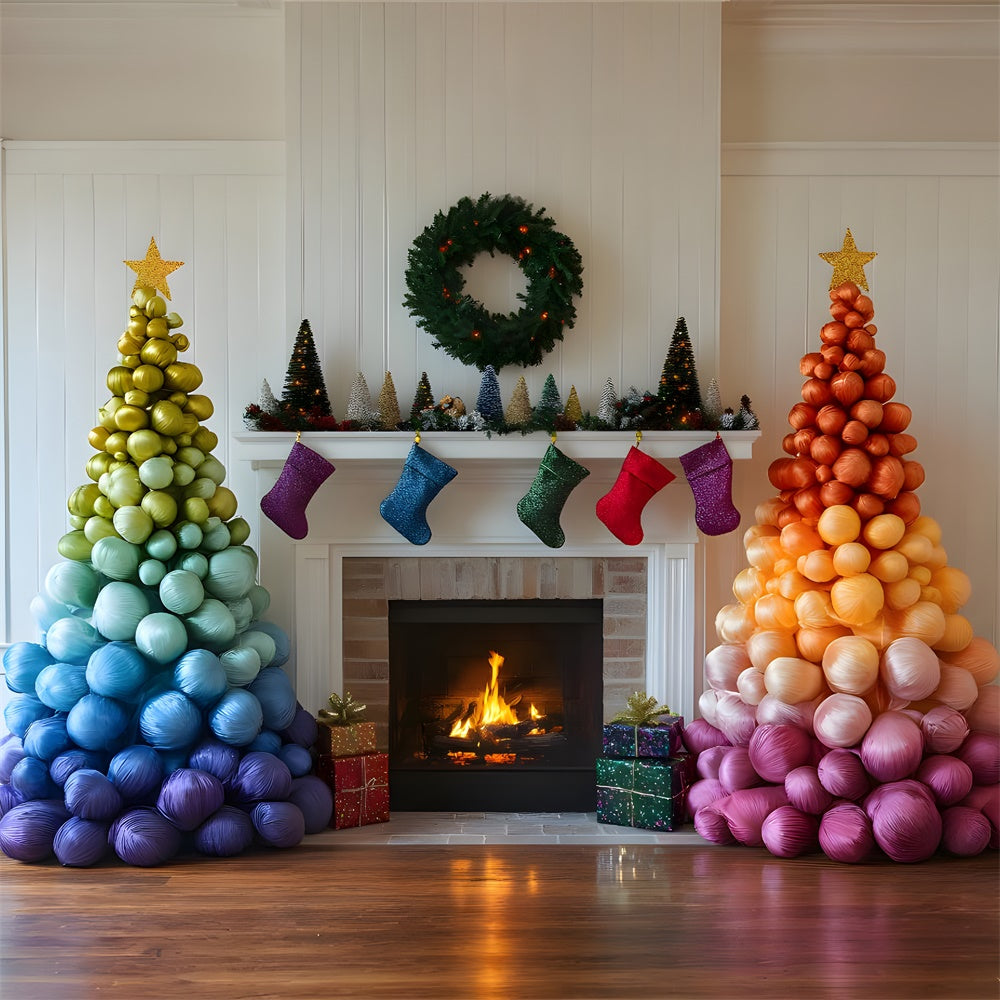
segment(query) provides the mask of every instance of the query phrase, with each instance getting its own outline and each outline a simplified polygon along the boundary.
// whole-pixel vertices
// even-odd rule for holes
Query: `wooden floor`
[[[0,995],[6,1000],[85,1000],[92,997],[208,1000],[254,998],[476,998],[732,998],[736,1000],[946,997],[967,1000],[999,997],[998,853],[962,860],[935,860],[918,865],[845,866],[817,858],[782,861],[755,849],[706,846],[309,846],[308,841],[294,850],[256,853],[224,861],[196,858],[158,869],[134,869],[114,862],[94,869],[27,866],[0,857]]]

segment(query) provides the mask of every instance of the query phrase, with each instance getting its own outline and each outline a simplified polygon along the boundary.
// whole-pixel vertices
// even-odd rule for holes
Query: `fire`
[[[467,718],[456,722],[450,733],[451,737],[468,738],[470,733],[484,726],[500,724],[515,724],[519,721],[514,710],[499,693],[498,682],[499,672],[504,662],[504,657],[496,651],[490,651],[489,663],[492,669],[491,678],[477,704],[474,712]],[[532,718],[541,718],[532,704],[531,708]]]

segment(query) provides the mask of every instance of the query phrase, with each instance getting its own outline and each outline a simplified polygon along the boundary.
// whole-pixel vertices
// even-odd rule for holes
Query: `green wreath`
[[[434,339],[434,345],[459,360],[481,370],[491,364],[497,371],[513,363],[527,367],[539,364],[577,318],[573,297],[582,294],[582,259],[569,237],[554,230],[555,221],[514,195],[495,198],[485,192],[476,202],[465,196],[445,214],[438,213],[409,249],[404,304]],[[506,315],[491,313],[478,300],[464,294],[465,279],[458,268],[471,264],[479,253],[487,252],[492,256],[498,251],[513,258],[527,278],[527,290],[517,296],[524,303],[520,310]]]

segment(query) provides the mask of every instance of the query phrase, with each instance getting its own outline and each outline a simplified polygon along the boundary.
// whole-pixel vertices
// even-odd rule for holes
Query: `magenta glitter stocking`
[[[707,535],[721,535],[734,530],[740,522],[740,513],[732,503],[732,460],[721,437],[679,457],[695,498],[696,505],[695,518],[697,526]]]
[[[641,520],[642,510],[655,493],[676,478],[674,474],[659,462],[633,446],[629,450],[614,486],[608,493],[597,501],[596,510],[597,516],[619,540],[628,545],[638,545],[643,539]]]
[[[303,539],[309,531],[304,509],[324,481],[335,471],[335,467],[319,454],[296,441],[293,446],[275,486],[261,499],[260,508],[267,517],[293,539]]]

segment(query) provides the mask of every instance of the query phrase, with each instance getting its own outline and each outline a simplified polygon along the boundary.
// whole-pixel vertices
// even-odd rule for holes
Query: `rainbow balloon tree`
[[[190,346],[179,315],[167,311],[168,277],[181,263],[163,260],[153,239],[144,260],[126,262],[137,274],[127,328],[118,341],[119,363],[108,371],[109,398],[88,438],[94,452],[86,464],[87,479],[68,498],[70,530],[57,542],[60,556],[30,606],[41,634],[39,642],[16,641],[4,655],[7,684],[14,693],[4,713],[9,733],[0,744],[0,850],[16,860],[36,863],[53,857],[66,866],[96,865],[111,851],[128,864],[161,865],[185,850],[224,857],[254,846],[290,847],[327,826],[333,806],[330,791],[311,771],[317,722],[298,702],[284,665],[289,659],[289,637],[264,619],[270,595],[257,581],[257,558],[233,493],[222,484],[227,472],[213,453],[219,438],[204,425],[214,411],[197,366],[177,359]]]
[[[960,612],[972,589],[966,573],[949,564],[939,523],[923,513],[916,491],[924,480],[924,468],[910,457],[918,442],[907,431],[912,411],[894,398],[897,385],[886,371],[863,268],[875,254],[858,252],[849,229],[841,251],[821,255],[836,267],[830,293],[830,320],[821,328],[819,349],[801,358],[802,400],[791,407],[783,457],[770,464],[769,480],[779,493],[761,503],[744,540],[748,565],[733,580],[734,601],[717,612],[716,629],[720,643],[705,656],[706,690],[699,702],[702,717],[686,728],[687,748],[697,754],[698,779],[690,788],[689,807],[697,831],[709,841],[766,847],[780,857],[821,850],[838,861],[859,862],[881,853],[900,863],[924,860],[938,851],[965,857],[1000,843],[1000,656]]]

